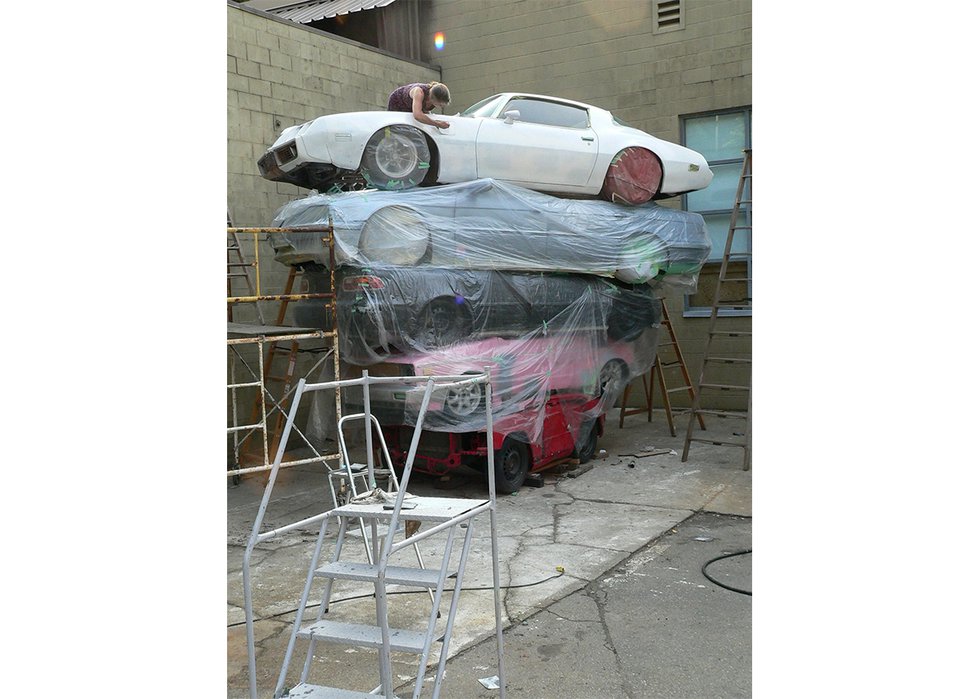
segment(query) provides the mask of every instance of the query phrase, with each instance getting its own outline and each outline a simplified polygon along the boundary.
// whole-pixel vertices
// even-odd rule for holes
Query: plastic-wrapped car
[[[610,409],[629,381],[649,369],[655,360],[657,328],[649,328],[633,342],[607,342],[605,334],[586,330],[575,332],[536,333],[516,339],[495,338],[463,343],[424,353],[413,353],[391,357],[385,362],[373,365],[368,370],[372,375],[393,376],[444,376],[480,373],[486,368],[490,369],[492,407],[495,422],[510,415],[526,413],[530,416],[525,432],[531,441],[541,440],[544,416],[543,408],[551,396],[558,394],[576,394],[598,399],[591,404],[586,417],[596,418]],[[467,432],[480,430],[484,415],[486,394],[480,385],[436,390],[430,397],[422,427],[436,431]],[[383,425],[413,425],[422,407],[424,385],[407,383],[403,385],[390,383],[371,387],[371,411]],[[355,392],[345,397],[345,412],[361,412],[364,398]]]
[[[326,195],[316,194],[287,203],[276,214],[272,226],[290,228],[333,225],[336,264],[480,270],[580,273],[616,278],[629,284],[648,283],[660,289],[696,290],[698,272],[710,252],[710,239],[702,216],[649,203],[638,207],[623,207],[603,201],[562,199],[488,179],[483,180],[403,192],[364,191]],[[289,266],[306,263],[330,264],[323,233],[303,230],[269,234],[276,260]]]
[[[341,355],[349,363],[365,365],[383,361],[394,353],[425,351],[472,339],[491,337],[517,337],[547,326],[552,319],[582,299],[595,308],[586,309],[605,329],[609,340],[632,340],[661,321],[660,302],[649,284],[629,285],[617,280],[585,275],[501,272],[486,270],[463,270],[372,266],[368,267],[340,267],[336,271],[338,321]],[[327,327],[324,302],[312,299],[295,302],[295,324],[306,327]],[[325,267],[305,264],[302,275],[310,293],[328,293],[330,280]]]

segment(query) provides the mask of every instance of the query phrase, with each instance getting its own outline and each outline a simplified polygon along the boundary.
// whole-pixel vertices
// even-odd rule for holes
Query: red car
[[[568,393],[551,395],[543,411],[531,410],[509,415],[495,422],[493,440],[496,489],[503,494],[517,492],[528,474],[544,470],[568,458],[577,458],[581,464],[589,461],[596,453],[598,437],[603,435],[605,416],[593,414],[601,398]],[[436,475],[443,475],[463,466],[485,471],[487,466],[487,440],[485,431],[457,433],[423,430],[413,466],[414,471]],[[414,429],[410,426],[384,426],[385,438],[393,464],[398,468],[404,467]]]
[[[390,376],[451,376],[490,370],[497,488],[502,492],[516,492],[529,472],[539,471],[566,457],[591,458],[603,426],[603,416],[630,380],[652,367],[659,327],[649,328],[633,342],[609,342],[604,329],[583,325],[578,331],[541,333],[518,339],[488,338],[428,352],[395,356],[368,369],[372,374]],[[428,399],[423,424],[425,432],[413,469],[439,475],[461,465],[479,466],[485,462],[487,446],[485,414],[486,395],[481,385],[436,390]],[[388,383],[371,388],[371,412],[387,430],[386,437],[394,462],[403,464],[425,391],[423,385]],[[364,405],[358,391],[348,395],[346,412],[361,412]]]

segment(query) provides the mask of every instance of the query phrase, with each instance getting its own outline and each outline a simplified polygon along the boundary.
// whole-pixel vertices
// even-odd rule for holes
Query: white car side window
[[[508,111],[517,109],[520,113],[520,121],[524,122],[571,128],[588,128],[589,124],[588,111],[582,108],[560,103],[527,98],[515,98],[510,100],[503,111],[500,118]]]

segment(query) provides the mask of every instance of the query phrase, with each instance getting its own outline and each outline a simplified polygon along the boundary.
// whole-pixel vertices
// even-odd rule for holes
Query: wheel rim
[[[505,452],[503,458],[502,469],[502,474],[508,483],[513,483],[518,477],[522,470],[522,460],[521,455],[516,448],[512,447]]]
[[[470,385],[450,390],[447,396],[446,405],[453,413],[459,416],[466,416],[471,414],[477,410],[481,402],[482,396],[479,386],[475,385]]]
[[[621,365],[616,362],[609,362],[600,370],[599,379],[599,394],[604,395],[611,389],[617,388],[618,383],[622,382],[624,373]]]
[[[412,173],[418,165],[418,156],[414,144],[406,137],[398,133],[390,132],[380,141],[376,149],[376,160],[378,167],[385,176],[394,179],[398,179],[406,177]]]
[[[461,339],[467,334],[468,329],[464,310],[452,300],[432,301],[426,308],[422,317],[420,333],[422,341],[429,347],[452,344]]]

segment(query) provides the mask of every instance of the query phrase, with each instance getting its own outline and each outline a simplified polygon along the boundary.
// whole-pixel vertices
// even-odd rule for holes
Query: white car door
[[[597,160],[597,138],[589,123],[588,110],[572,105],[527,97],[515,97],[509,101],[498,119],[482,119],[477,137],[476,152],[478,176],[493,178],[525,185],[531,188],[541,185],[555,185],[574,191],[585,188]],[[506,118],[506,113],[514,110],[520,112],[520,116],[514,119]]]

